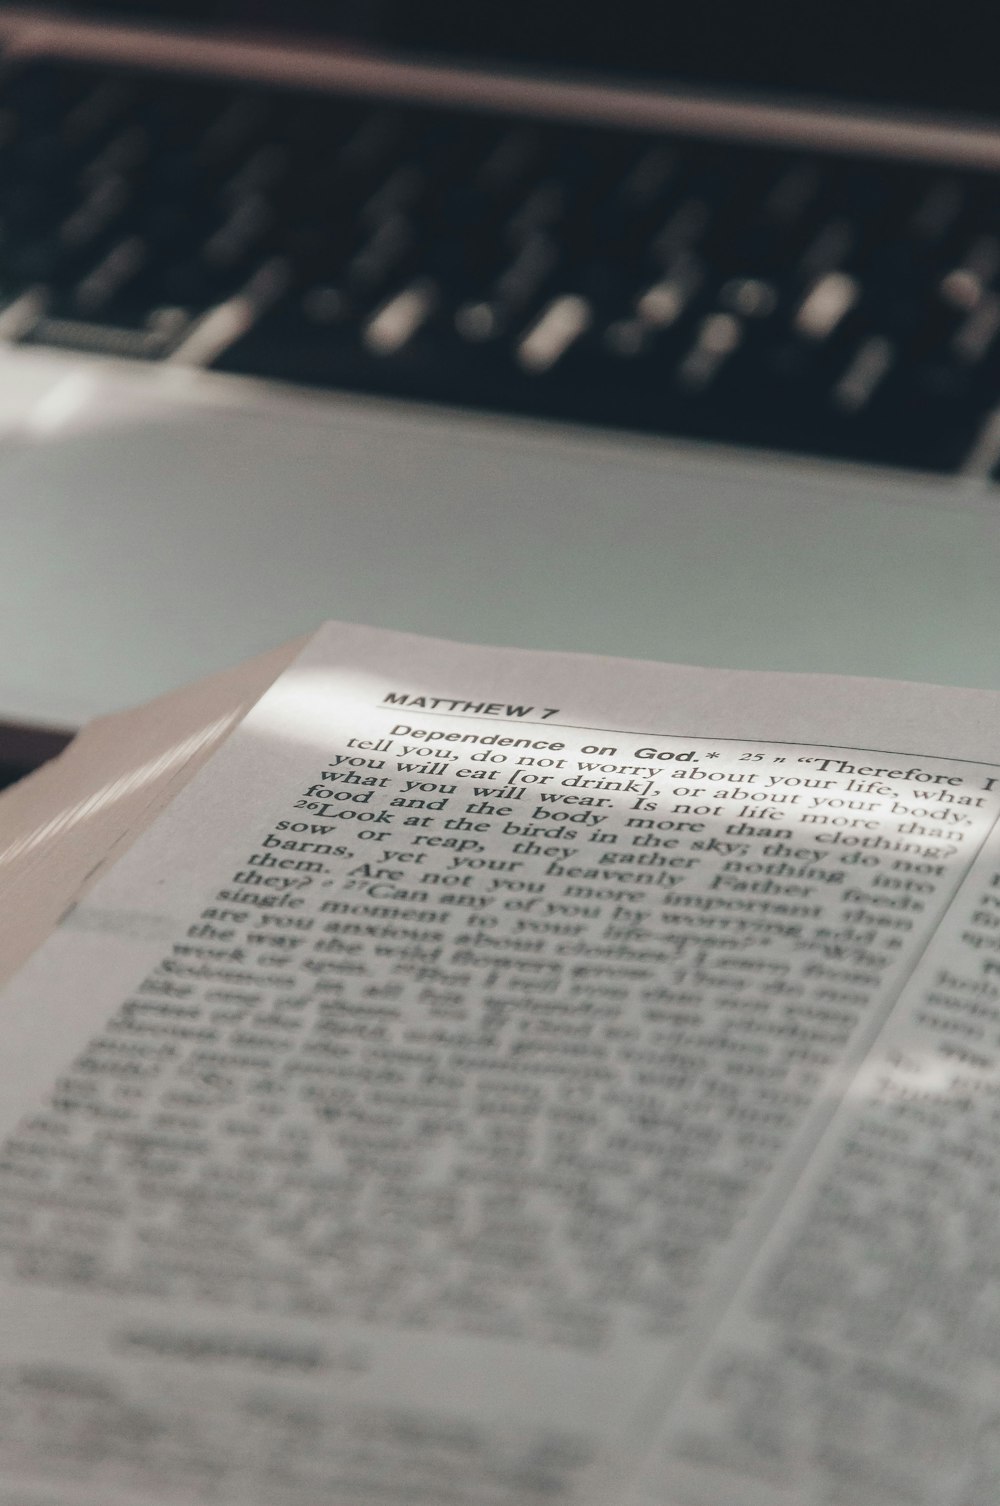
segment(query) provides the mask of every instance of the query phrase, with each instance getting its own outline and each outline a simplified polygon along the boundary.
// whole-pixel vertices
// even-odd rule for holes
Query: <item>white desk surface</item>
[[[887,477],[626,437],[578,436],[557,429],[282,391],[208,375],[72,361],[35,351],[12,351],[0,360],[0,717],[62,727],[137,702],[289,639],[329,616],[475,641],[582,650],[735,667],[818,670],[1000,688],[1000,491],[921,478]]]

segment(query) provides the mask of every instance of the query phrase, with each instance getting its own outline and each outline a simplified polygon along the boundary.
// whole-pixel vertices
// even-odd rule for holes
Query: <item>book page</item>
[[[993,830],[954,894],[952,906],[916,960],[885,1031],[853,1080],[806,1170],[725,1310],[714,1317],[712,1339],[664,1397],[666,1418],[631,1506],[711,1506],[736,1498],[745,1506],[994,1506],[1000,1498],[1000,844]],[[884,938],[917,929],[924,879],[916,867],[878,896],[885,908],[869,917]],[[927,807],[959,829],[978,801],[974,784],[964,797],[941,790]]]
[[[0,1111],[0,1503],[336,1506],[526,1506],[651,1501],[879,1501],[838,1456],[802,1386],[785,1475],[745,1439],[800,1376],[786,1353],[797,1337],[838,1352],[845,1377],[875,1360],[850,1346],[904,1251],[917,1273],[920,1238],[907,1239],[931,1165],[957,1230],[911,1304],[898,1290],[883,1312],[902,1313],[892,1428],[923,1425],[940,1272],[957,1259],[989,1308],[989,1169],[950,1107],[956,1084],[990,1121],[989,1020],[970,1011],[1000,954],[990,918],[1000,786],[994,695],[802,676],[744,674],[466,647],[331,624],[310,643],[157,820],[80,901],[4,992]],[[942,1414],[950,1460],[983,1421],[997,1379],[984,1341]],[[883,1498],[981,1506],[955,1469],[944,1493]],[[956,1373],[971,1341],[971,1317],[950,1340]]]
[[[66,751],[7,790],[0,800],[0,984],[26,960],[84,888],[93,883],[107,862],[120,855],[229,733],[307,640],[301,639],[192,685],[165,695],[140,708],[103,717],[85,726]]]

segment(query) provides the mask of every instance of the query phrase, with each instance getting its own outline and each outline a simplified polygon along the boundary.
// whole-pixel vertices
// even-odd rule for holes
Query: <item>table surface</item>
[[[74,360],[16,349],[0,359],[0,719],[69,728],[100,712],[130,705],[280,643],[332,617],[470,640],[738,667],[828,671],[1000,688],[1000,492],[988,487],[751,456],[744,453],[298,393],[207,374]]]

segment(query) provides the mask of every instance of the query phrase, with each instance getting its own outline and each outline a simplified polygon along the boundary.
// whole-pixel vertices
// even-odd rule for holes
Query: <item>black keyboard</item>
[[[1000,194],[991,174],[452,110],[55,63],[10,68],[0,81],[0,338],[158,361],[171,358],[294,383],[948,472],[961,467],[1000,396]]]

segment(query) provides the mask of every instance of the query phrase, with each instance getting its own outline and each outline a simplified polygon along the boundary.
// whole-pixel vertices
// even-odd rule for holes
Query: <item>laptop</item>
[[[77,4],[0,6],[0,480],[8,521],[0,719],[55,730],[268,646],[333,613],[431,632],[709,661],[993,681],[983,612],[994,578],[991,479],[1000,461],[1000,140],[988,23],[973,5],[851,9],[781,4],[458,5],[457,0],[77,0]],[[950,643],[922,642],[918,664],[891,630],[933,563],[955,600]],[[874,561],[884,600],[836,610],[863,557]],[[913,505],[935,509],[918,526],[930,554],[893,577],[912,539]],[[772,570],[764,605],[746,585]],[[962,535],[959,558],[937,544]]]

